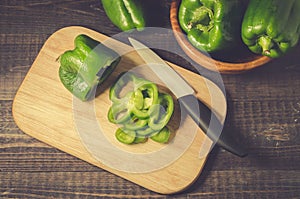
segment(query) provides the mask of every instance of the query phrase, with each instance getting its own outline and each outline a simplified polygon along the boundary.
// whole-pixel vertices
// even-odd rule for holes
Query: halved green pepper
[[[179,7],[179,11],[178,15],[179,23],[182,29],[187,33],[187,37],[191,44],[197,48],[202,51],[209,52],[213,52],[224,49],[230,45],[234,44],[240,36],[240,25],[242,18],[242,8],[240,0],[182,0]]]
[[[300,0],[250,0],[243,20],[242,27],[242,38],[244,42],[249,48],[252,52],[263,55],[268,56],[272,58],[276,58],[286,53],[286,52],[297,44],[300,36]]]
[[[109,75],[113,71],[120,60],[120,56],[116,52],[97,41],[91,38],[86,35],[81,34],[76,37],[74,42],[76,47],[72,50],[69,50],[63,53],[59,58],[60,65],[59,72],[59,76],[61,81],[66,88],[74,95],[83,101],[87,100],[92,92],[98,84],[102,83]]]
[[[112,22],[116,26],[123,31],[128,31],[136,28],[138,30],[142,30],[145,26],[145,21],[143,11],[140,0],[101,0],[104,9],[108,17]]]

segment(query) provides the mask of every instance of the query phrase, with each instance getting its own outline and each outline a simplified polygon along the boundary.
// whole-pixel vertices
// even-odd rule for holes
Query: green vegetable
[[[147,141],[147,139],[146,137],[142,137],[136,136],[136,135],[135,131],[133,131],[123,128],[118,128],[115,133],[115,136],[118,141],[125,144],[134,144],[143,143]]]
[[[131,72],[121,74],[115,84],[110,88],[109,97],[112,102],[112,105],[108,112],[108,120],[113,123],[121,125],[122,133],[116,133],[117,138],[120,142],[120,137],[124,137],[128,132],[128,136],[133,136],[133,131],[135,134],[135,141],[130,143],[136,143],[145,142],[147,137],[150,137],[165,128],[173,114],[174,108],[173,98],[168,94],[159,92],[155,83],[136,76]]]
[[[135,140],[135,133],[134,131],[130,131],[126,130],[125,132],[122,128],[121,128],[117,129],[117,130],[115,134],[115,138],[116,136],[117,140],[125,144],[130,144],[134,142]]]
[[[157,133],[151,136],[150,138],[155,141],[161,143],[165,143],[169,141],[170,136],[170,132],[168,128],[166,127],[165,127]]]
[[[134,142],[133,141],[134,144],[143,143],[147,141],[147,138],[145,137],[137,137],[136,135]]]
[[[181,28],[187,33],[187,37],[191,44],[197,48],[202,51],[209,52],[213,52],[227,48],[235,43],[240,37],[240,26],[243,12],[242,5],[240,0],[182,0],[179,9],[178,17]]]
[[[298,42],[300,34],[300,0],[250,0],[243,20],[242,27],[242,38],[244,42],[249,48],[252,52],[263,55],[268,56],[272,58],[276,58],[286,53],[290,49],[295,46]]]
[[[159,94],[158,100],[158,104],[153,106],[150,108],[150,112],[151,112],[149,117],[148,126],[152,129],[158,131],[156,130],[161,130],[169,121],[170,117],[172,114],[174,109],[173,98],[168,94]]]
[[[128,31],[136,28],[138,30],[142,30],[145,26],[145,21],[141,4],[141,0],[101,0],[102,2],[103,7],[108,17],[112,22],[116,26],[123,31]]]
[[[135,126],[135,128],[141,128],[145,126],[143,120],[149,118],[151,107],[155,104],[157,104],[158,98],[158,91],[157,86],[153,83],[144,79],[136,77],[133,73],[126,73],[125,74],[121,74],[116,83],[110,88],[109,96],[113,104],[109,110],[108,114],[108,118],[110,122],[117,123],[122,123],[127,122],[127,126]],[[132,83],[133,88],[129,91],[122,97],[120,92],[130,83]],[[134,117],[134,122],[128,122],[129,120],[133,120]]]
[[[61,81],[66,88],[75,96],[84,101],[88,99],[95,88],[106,79],[120,61],[120,56],[116,52],[97,41],[85,35],[80,34],[76,37],[74,42],[76,47],[72,50],[69,50],[63,53],[59,58],[60,65],[59,72],[59,76]]]

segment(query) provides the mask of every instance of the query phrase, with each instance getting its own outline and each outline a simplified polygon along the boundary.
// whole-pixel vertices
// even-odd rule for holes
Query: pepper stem
[[[272,47],[274,46],[274,44],[272,40],[269,36],[261,36],[258,40],[258,44],[261,46],[262,50],[262,54],[267,56],[270,55]]]
[[[202,6],[195,10],[195,11],[192,19],[189,24],[189,28],[195,27],[200,30],[204,32],[208,32],[212,27],[213,29],[213,19],[212,21],[213,15],[213,11],[210,9],[204,6]]]

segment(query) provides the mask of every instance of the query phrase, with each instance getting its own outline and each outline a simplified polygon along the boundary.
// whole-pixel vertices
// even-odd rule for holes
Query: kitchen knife
[[[232,153],[241,157],[247,156],[243,147],[239,144],[230,136],[229,132],[224,132],[223,127],[221,123],[217,118],[213,111],[212,111],[194,95],[194,91],[192,87],[175,71],[163,60],[154,52],[146,46],[140,42],[131,38],[128,38],[130,42],[139,55],[152,70],[170,90],[176,97],[179,103],[181,108],[184,108],[194,121],[207,135],[211,140],[219,146]]]

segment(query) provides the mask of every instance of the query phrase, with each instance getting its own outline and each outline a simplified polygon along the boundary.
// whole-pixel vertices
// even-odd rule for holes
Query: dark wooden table
[[[203,172],[195,183],[187,191],[171,196],[160,195],[121,178],[47,145],[25,134],[16,126],[12,114],[12,102],[18,88],[47,38],[56,31],[66,26],[77,25],[87,27],[107,35],[112,36],[120,32],[107,18],[103,10],[100,0],[82,1],[58,0],[1,0],[0,8],[0,113],[0,198],[150,198],[255,198],[300,198],[300,66],[299,62],[300,48],[298,47],[285,56],[247,73],[236,75],[222,75],[228,101],[228,124],[237,129],[240,141],[249,149],[249,155],[244,158],[239,158],[217,147],[211,152]],[[170,1],[160,3],[161,8],[152,20],[152,26],[158,26],[170,29],[169,12]],[[170,53],[157,51],[163,58],[193,70],[185,61]],[[209,78],[214,76],[212,72],[207,71],[202,74]],[[177,45],[173,37],[172,45]]]

